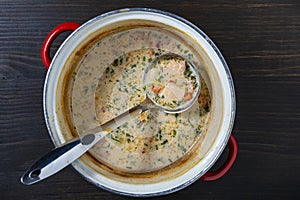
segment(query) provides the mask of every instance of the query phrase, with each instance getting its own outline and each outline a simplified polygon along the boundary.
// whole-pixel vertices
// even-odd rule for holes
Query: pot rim
[[[129,12],[144,12],[149,14],[152,13],[161,15],[169,17],[182,23],[186,25],[197,32],[201,37],[203,37],[216,54],[221,62],[226,74],[230,92],[229,96],[231,100],[231,111],[230,116],[229,125],[227,129],[224,141],[221,145],[216,151],[214,156],[207,166],[207,167],[197,173],[192,179],[186,180],[186,182],[180,185],[173,187],[169,189],[157,192],[146,192],[140,193],[126,192],[113,189],[99,183],[96,183],[92,178],[90,173],[93,171],[89,171],[84,168],[88,168],[84,163],[77,159],[72,165],[84,178],[93,184],[101,188],[111,192],[127,196],[137,196],[141,197],[154,196],[158,196],[167,194],[175,192],[182,189],[186,187],[194,182],[207,172],[214,164],[218,159],[222,153],[227,143],[232,130],[235,117],[236,107],[235,92],[234,87],[233,80],[231,75],[227,64],[224,58],[217,47],[209,37],[201,30],[196,26],[190,22],[185,19],[174,14],[168,12],[155,9],[147,8],[126,8],[124,9],[114,10],[100,15],[95,17],[83,24],[77,29],[65,40],[57,51],[53,59],[55,61],[60,54],[66,43],[83,29],[89,26],[89,25],[106,17],[120,13]],[[55,80],[55,84],[59,76],[52,76],[55,62],[52,61],[45,80],[43,97],[43,101],[44,113],[46,123],[49,134],[55,146],[60,146],[60,141],[64,139],[56,135],[58,134],[54,134],[53,129],[56,129],[55,120],[49,117],[49,112],[51,112],[51,108],[52,104],[47,103],[47,99],[50,97],[49,90],[53,90],[55,86],[50,86],[49,82]]]

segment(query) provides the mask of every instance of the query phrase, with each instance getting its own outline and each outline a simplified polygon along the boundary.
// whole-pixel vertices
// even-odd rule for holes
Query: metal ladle
[[[192,99],[182,106],[174,108],[168,108],[164,107],[153,100],[154,99],[149,98],[148,92],[146,89],[146,99],[138,105],[132,108],[113,119],[94,129],[87,131],[82,138],[78,137],[71,140],[54,149],[45,155],[32,166],[21,178],[21,182],[26,185],[30,185],[40,181],[56,173],[73,162],[94,146],[94,145],[111,131],[117,128],[122,125],[128,121],[133,117],[137,116],[143,112],[147,110],[154,109],[159,109],[167,113],[180,113],[185,111],[191,107],[195,102],[199,96],[201,83],[199,74],[193,65],[181,56],[173,53],[169,53],[156,57],[154,61],[149,64],[145,70],[143,81],[144,84],[147,85],[147,76],[149,71],[157,66],[160,61],[172,58],[180,59],[185,61],[186,65],[191,67],[195,76],[198,86]]]

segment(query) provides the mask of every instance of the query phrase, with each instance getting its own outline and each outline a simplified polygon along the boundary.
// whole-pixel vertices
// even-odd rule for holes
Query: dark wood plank
[[[200,1],[126,1],[126,2],[114,0],[82,2],[78,0],[45,1],[29,0],[22,1],[14,0],[1,1],[0,4],[0,157],[1,199],[126,199],[100,189],[88,183],[69,167],[53,177],[33,186],[23,186],[18,179],[26,169],[38,158],[53,147],[44,122],[42,103],[43,84],[46,73],[40,58],[40,49],[44,39],[49,31],[58,24],[67,21],[82,23],[102,13],[119,8],[128,7],[151,7],[172,12],[189,20],[209,35],[221,50],[227,61],[234,78],[237,98],[237,114],[233,133],[237,138],[240,149],[237,161],[228,174],[218,181],[212,182],[197,181],[186,189],[158,199],[184,198],[201,199],[299,199],[300,172],[300,103],[300,2],[295,0],[279,1],[274,0],[234,1],[210,0]],[[57,38],[52,48],[52,56],[68,34],[66,33]]]

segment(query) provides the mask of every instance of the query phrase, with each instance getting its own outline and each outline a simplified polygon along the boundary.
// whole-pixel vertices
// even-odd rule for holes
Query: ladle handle
[[[100,127],[93,130],[91,131],[95,131],[97,132],[101,130],[108,131],[108,132],[117,128],[127,122],[136,117],[140,114],[146,110],[148,110],[148,107],[144,107],[145,102],[140,103],[142,104],[136,106],[121,114],[109,121],[101,125]]]
[[[238,145],[236,140],[234,136],[231,134],[228,142],[229,146],[229,154],[227,159],[223,166],[221,166],[219,170],[206,172],[200,179],[202,180],[209,181],[213,181],[218,179],[225,175],[227,173],[234,163],[236,159],[238,151]]]
[[[66,143],[61,146],[54,149],[45,155],[32,166],[21,178],[21,182],[26,185],[30,185],[38,182],[56,173],[64,168],[76,160],[93,146],[103,137],[108,133],[106,132],[100,132],[96,134],[88,134],[81,138],[77,138],[70,141]]]
[[[122,125],[128,121],[133,117],[135,117],[143,111],[148,109],[143,107],[143,104],[137,106],[132,108],[126,112],[107,122],[102,125],[91,130],[86,133],[86,135],[81,138],[76,138],[66,143],[61,146],[54,149],[45,155],[32,166],[21,178],[21,182],[26,185],[30,185],[38,182],[56,173],[64,168],[73,162],[85,153],[110,131],[115,129]]]
[[[47,69],[49,68],[51,63],[50,52],[51,45],[57,36],[61,33],[67,31],[73,31],[77,29],[80,25],[80,24],[73,22],[65,22],[67,23],[63,23],[55,27],[47,36],[44,41],[43,46],[42,44],[41,55],[42,61],[44,65]]]

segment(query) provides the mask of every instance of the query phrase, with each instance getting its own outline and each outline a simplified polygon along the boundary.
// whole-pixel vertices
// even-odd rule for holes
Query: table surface
[[[237,138],[239,146],[238,158],[230,171],[220,180],[209,182],[199,180],[181,191],[158,198],[163,199],[176,198],[209,199],[300,199],[300,169],[300,66],[300,2],[291,0],[281,1],[270,0],[240,1],[206,0],[202,1],[189,1],[185,0],[175,1],[126,1],[108,0],[102,1],[56,0],[50,1],[28,0],[0,0],[0,157],[1,177],[0,195],[1,199],[125,199],[126,197],[116,195],[100,189],[84,180],[72,167],[68,167],[51,178],[33,186],[25,186],[20,183],[19,179],[23,172],[41,156],[53,147],[44,122],[42,97],[43,85],[47,71],[43,66],[40,56],[40,51],[44,38],[58,24],[68,21],[83,23],[98,15],[111,10],[127,7],[150,7],[171,12],[187,19],[203,30],[217,45],[226,59],[234,79],[237,103],[237,112],[233,133]],[[61,35],[55,40],[51,50],[52,56],[64,39],[68,36],[69,32]]]

